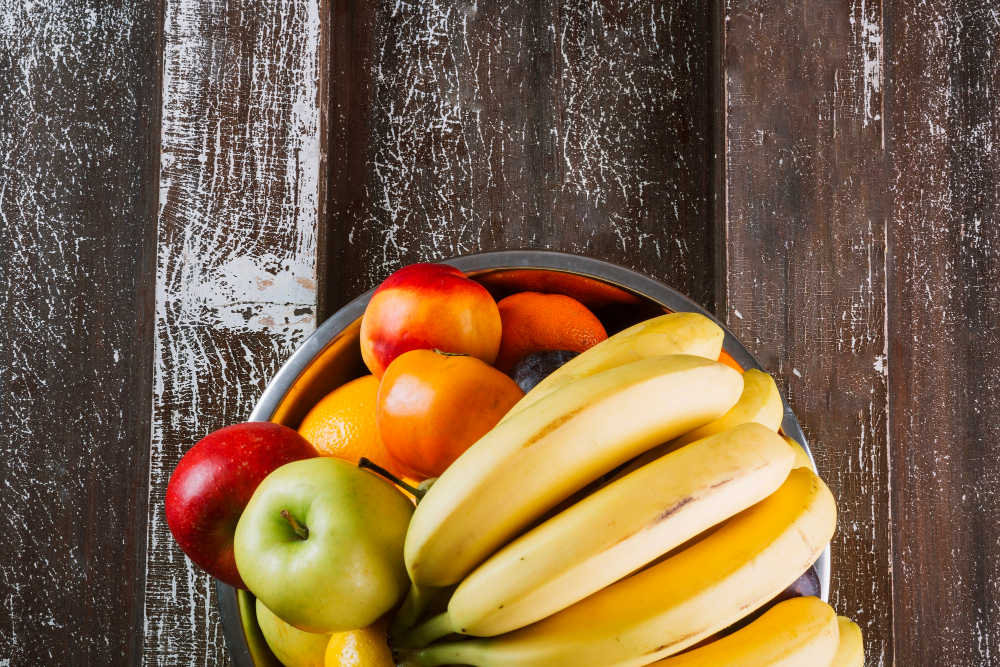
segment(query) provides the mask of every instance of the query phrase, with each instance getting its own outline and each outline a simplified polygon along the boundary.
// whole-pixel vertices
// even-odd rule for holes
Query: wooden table
[[[18,3],[0,4],[0,420],[3,426],[0,540],[0,665],[227,664],[210,579],[187,563],[169,538],[163,516],[164,488],[175,461],[210,430],[244,418],[276,368],[322,319],[405,263],[501,247],[555,248],[609,259],[668,282],[716,311],[777,377],[805,428],[842,513],[834,547],[832,604],[862,624],[870,665],[1000,666],[998,375],[991,362],[998,340],[1000,258],[993,212],[1000,192],[997,38],[1000,16],[989,0],[634,0],[575,0],[507,3],[286,0]]]

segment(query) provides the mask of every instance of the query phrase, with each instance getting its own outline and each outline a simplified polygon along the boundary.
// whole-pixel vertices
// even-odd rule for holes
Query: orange
[[[745,371],[734,358],[727,352],[723,349],[719,355],[718,362],[728,366],[742,373]]]
[[[583,352],[606,339],[607,335],[603,326],[596,316],[580,302],[568,296],[533,292],[521,292],[502,299],[498,304],[502,324],[500,349],[494,366],[505,374],[518,361],[525,356],[536,352],[562,350]]]
[[[398,475],[397,468],[388,453],[379,434],[376,419],[376,402],[380,381],[372,375],[367,375],[344,384],[322,398],[310,411],[303,420],[299,428],[299,433],[310,442],[321,456],[335,457],[355,463],[364,457]]]
[[[326,649],[324,667],[395,667],[395,662],[388,644],[386,631],[387,623],[384,618],[369,626],[356,630],[333,634]]]

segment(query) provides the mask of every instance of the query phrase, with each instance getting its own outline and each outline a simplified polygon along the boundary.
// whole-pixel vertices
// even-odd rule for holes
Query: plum
[[[517,361],[510,370],[508,374],[526,394],[549,375],[579,354],[578,352],[563,350],[557,351],[545,351],[529,354]]]

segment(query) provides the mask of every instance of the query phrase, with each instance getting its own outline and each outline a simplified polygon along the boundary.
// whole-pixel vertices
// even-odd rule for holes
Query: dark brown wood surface
[[[160,102],[161,4],[126,1],[112,4],[0,3],[0,429],[0,665],[111,665],[140,663],[143,639],[143,597],[153,340],[152,336]]]
[[[1000,15],[994,2],[902,1],[886,5],[886,145],[891,212],[888,229],[889,415],[896,665],[1000,665],[1000,459],[1000,383],[992,359],[1000,341],[1000,235],[995,212],[998,204],[1000,116],[996,91],[1000,70],[997,58]]]
[[[716,284],[715,165],[712,3],[705,0],[618,2],[591,0],[508,3],[386,3],[373,0],[334,1],[331,32],[330,121],[331,128],[326,287],[321,311],[326,315],[373,286],[400,265],[496,248],[537,247],[571,251],[616,261],[670,283],[705,304],[714,304]]]
[[[868,665],[885,665],[893,663],[891,557],[887,441],[885,191],[880,69],[881,5],[869,0],[842,0],[820,3],[803,0],[735,0],[727,4],[726,31],[727,147],[726,162],[728,206],[726,230],[727,279],[725,321],[779,381],[809,438],[820,472],[838,500],[839,520],[833,547],[831,602],[838,612],[857,620],[865,636]]]
[[[840,508],[831,602],[864,629],[870,665],[1000,666],[1000,555],[997,381],[990,357],[998,341],[997,172],[996,38],[1000,13],[984,0],[682,0],[544,0],[516,3],[319,0],[135,3],[0,3],[0,426],[0,667],[45,664],[227,664],[211,583],[173,547],[162,517],[162,494],[174,463],[202,434],[246,416],[270,375],[321,319],[405,263],[497,248],[546,247],[609,259],[662,279],[716,310],[777,377],[799,416]]]

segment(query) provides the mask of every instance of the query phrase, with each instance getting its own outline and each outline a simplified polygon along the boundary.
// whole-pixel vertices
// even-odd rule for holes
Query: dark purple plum
[[[508,374],[520,387],[526,394],[549,375],[579,354],[577,351],[562,351],[546,351],[529,354],[515,363]]]

